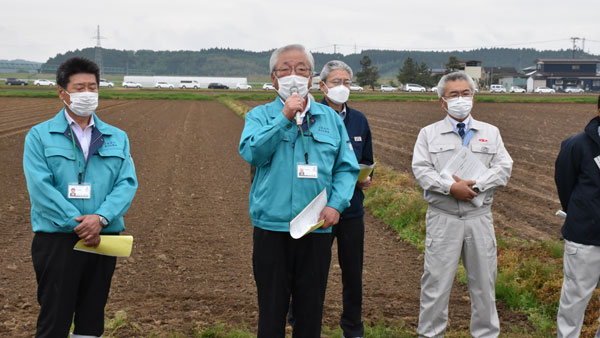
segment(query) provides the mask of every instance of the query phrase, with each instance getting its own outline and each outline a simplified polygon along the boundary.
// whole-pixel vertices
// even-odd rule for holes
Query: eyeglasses
[[[342,84],[346,85],[347,86],[351,86],[353,82],[351,80],[347,80],[343,81],[342,79],[335,78],[337,79],[328,80],[327,82],[333,84],[334,86],[338,86]]]
[[[288,66],[283,66],[285,67],[273,70],[277,73],[277,76],[287,76],[292,74],[292,69],[295,74],[302,76],[308,77],[310,74],[310,68],[304,65],[299,65],[295,67],[296,68],[292,68]]]
[[[473,92],[470,90],[468,89],[461,92],[457,92],[457,91],[450,92],[448,96],[444,96],[450,99],[452,99],[460,97],[471,97],[473,96]]]

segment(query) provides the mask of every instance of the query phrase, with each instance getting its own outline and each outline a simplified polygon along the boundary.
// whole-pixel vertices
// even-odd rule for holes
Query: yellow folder
[[[373,165],[359,164],[360,168],[360,172],[358,177],[357,182],[359,182],[363,181],[370,175],[374,168],[375,164],[376,163],[371,164]]]
[[[86,246],[83,244],[84,240],[82,239],[78,241],[72,249],[85,252],[118,257],[129,257],[131,254],[133,242],[133,236],[127,235],[122,236],[118,235],[100,235],[101,240],[99,246],[95,248]]]

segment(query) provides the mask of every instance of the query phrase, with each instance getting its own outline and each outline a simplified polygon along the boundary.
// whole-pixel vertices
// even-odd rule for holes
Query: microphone
[[[301,128],[302,123],[301,112],[299,109],[295,114],[296,125],[300,128]],[[294,86],[290,88],[290,92],[293,96],[293,94],[298,94],[298,88],[295,86]]]

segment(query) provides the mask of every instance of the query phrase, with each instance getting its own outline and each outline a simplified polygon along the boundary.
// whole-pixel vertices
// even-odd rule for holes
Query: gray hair
[[[463,72],[453,72],[443,76],[438,83],[437,88],[437,93],[439,98],[443,97],[445,93],[446,82],[453,81],[464,80],[468,82],[472,92],[475,92],[475,85],[471,77],[467,74]]]
[[[327,62],[321,71],[320,76],[321,81],[326,82],[327,79],[330,73],[334,70],[340,69],[344,70],[348,72],[351,80],[353,76],[353,72],[352,70],[347,64],[342,61],[337,60],[333,60],[328,62]]]
[[[304,52],[308,60],[311,72],[311,74],[314,70],[314,59],[312,53],[306,49],[303,45],[299,44],[291,44],[286,46],[276,49],[272,54],[270,58],[270,73],[274,72],[276,64],[278,61],[281,53],[293,50],[298,50]]]

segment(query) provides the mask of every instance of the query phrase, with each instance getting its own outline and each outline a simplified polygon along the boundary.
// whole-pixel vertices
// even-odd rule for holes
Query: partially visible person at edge
[[[438,86],[438,95],[441,106],[446,113],[445,118],[420,130],[414,149],[412,167],[414,175],[424,191],[424,198],[427,204],[424,272],[421,281],[420,313],[417,332],[420,337],[443,337],[447,324],[449,298],[458,263],[461,257],[466,270],[471,303],[470,333],[473,338],[496,337],[501,333],[495,302],[495,284],[497,272],[497,248],[491,210],[495,188],[507,185],[510,176],[513,162],[505,147],[497,127],[474,119],[471,115],[475,86],[470,76],[459,71],[442,76]],[[442,169],[465,146],[485,167],[485,171],[477,177],[459,177],[455,175],[451,178],[441,175]]]
[[[85,246],[96,247],[101,243],[100,234],[117,235],[125,229],[123,215],[130,206],[138,185],[127,135],[122,130],[102,122],[94,112],[98,103],[99,68],[93,61],[80,57],[73,57],[61,64],[57,71],[58,96],[64,106],[54,118],[33,127],[25,137],[23,163],[31,204],[31,223],[35,234],[32,243],[32,260],[38,286],[37,296],[40,308],[37,324],[36,337],[67,337],[72,324],[74,328],[71,338],[101,337],[104,330],[104,311],[117,258],[72,250],[80,238]]]
[[[365,334],[362,319],[362,275],[365,225],[363,203],[364,196],[363,191],[370,186],[372,176],[364,180],[356,183],[350,206],[343,211],[337,224],[333,226],[332,235],[332,241],[337,238],[339,264],[342,271],[343,297],[343,310],[340,320],[343,336],[347,338],[361,337]],[[347,103],[349,97],[353,74],[352,70],[348,65],[341,61],[334,60],[327,63],[323,68],[320,74],[320,89],[325,95],[321,103],[327,105],[335,110],[343,120],[358,163],[369,165],[374,163],[370,128],[367,119],[363,113],[350,107]]]
[[[557,318],[557,336],[561,338],[574,337],[579,337],[582,327],[586,308],[600,279],[600,119],[600,96],[598,97],[597,115],[587,125],[582,133],[568,138],[561,143],[560,151],[555,164],[555,181],[562,209],[567,214],[562,230],[562,235],[565,240],[563,265],[564,275]],[[600,338],[600,328],[594,336]]]
[[[270,59],[270,76],[279,96],[272,102],[255,108],[246,115],[244,129],[240,140],[239,151],[244,160],[256,167],[256,173],[249,196],[250,217],[254,228],[253,270],[257,288],[259,311],[258,338],[285,337],[286,316],[291,295],[295,317],[293,337],[320,337],[323,305],[331,255],[331,226],[337,223],[341,212],[349,206],[359,171],[359,167],[343,122],[334,110],[312,100],[307,96],[314,69],[314,60],[311,53],[298,44],[281,47],[273,52]],[[290,221],[323,190],[327,190],[327,205],[319,214],[324,223],[323,227],[298,239],[290,237]],[[297,128],[294,117],[299,111],[301,126]]]

